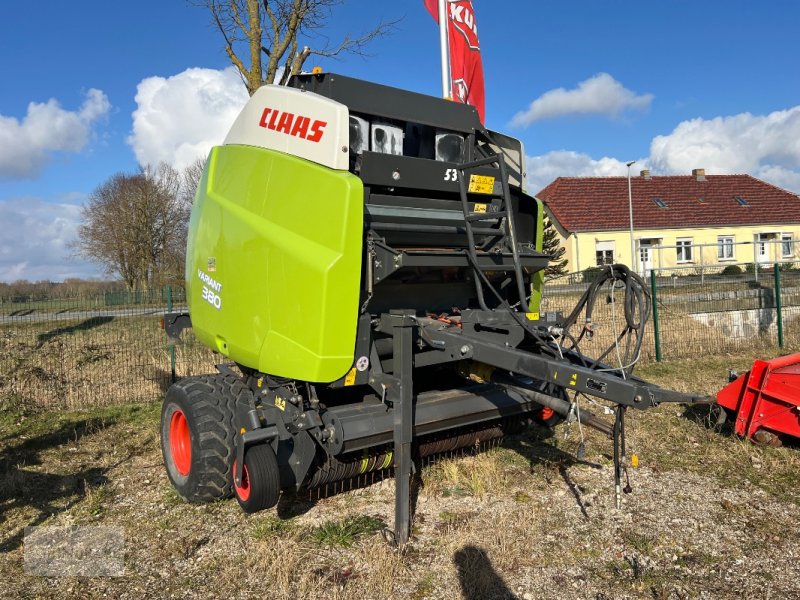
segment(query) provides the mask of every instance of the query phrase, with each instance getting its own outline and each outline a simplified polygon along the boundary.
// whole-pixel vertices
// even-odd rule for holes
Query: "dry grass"
[[[796,448],[761,448],[709,428],[701,413],[670,405],[647,412],[631,412],[628,443],[640,457],[641,467],[630,471],[634,492],[623,497],[623,510],[614,509],[609,442],[588,431],[585,463],[573,457],[579,438],[576,428],[562,425],[552,432],[536,427],[485,453],[438,461],[423,470],[411,543],[402,550],[390,548],[376,529],[393,519],[393,482],[387,482],[311,503],[282,502],[277,508],[248,518],[232,500],[202,506],[182,503],[166,480],[158,446],[158,404],[98,409],[91,412],[30,414],[6,409],[0,422],[2,545],[0,571],[6,597],[162,598],[166,597],[287,598],[503,598],[685,598],[800,597],[800,584],[794,574],[800,543],[794,533],[800,494],[800,461]],[[22,573],[21,529],[30,524],[102,524],[122,527],[126,534],[126,575],[120,578],[38,578]],[[711,393],[723,385],[727,367],[745,369],[756,353],[646,365],[641,374],[664,385]]]
[[[170,356],[166,336],[160,328],[158,317],[92,317],[80,320],[4,325],[0,330],[0,400],[11,401],[30,409],[64,409],[68,410],[128,403],[134,401],[152,401],[160,398],[171,382]],[[185,342],[176,346],[176,371],[179,376],[209,372],[216,362],[213,354],[195,342],[190,332],[185,336]]]
[[[248,518],[230,501],[198,506],[183,503],[165,478],[158,441],[159,405],[126,403],[160,397],[169,381],[169,350],[155,317],[128,317],[0,327],[0,573],[4,597],[159,598],[174,597],[377,598],[683,598],[800,597],[800,584],[794,576],[800,543],[794,533],[800,494],[800,456],[796,447],[761,448],[716,430],[704,411],[666,405],[647,412],[629,411],[628,446],[640,457],[640,469],[630,469],[634,493],[623,497],[623,511],[614,509],[609,440],[587,430],[585,462],[574,458],[581,437],[574,426],[559,426],[553,432],[535,427],[488,452],[434,462],[422,471],[412,542],[402,550],[391,549],[377,530],[394,519],[392,481],[309,504],[282,501],[277,508]],[[688,316],[667,312],[661,314],[665,356],[687,356],[660,363],[644,361],[636,374],[666,387],[712,395],[726,384],[728,367],[743,373],[755,359],[780,355],[771,339],[728,340]],[[122,527],[126,535],[126,575],[120,578],[38,578],[22,573],[24,526],[101,524]],[[176,348],[179,375],[212,371],[214,356],[189,340]],[[597,338],[583,348],[604,347],[610,340],[611,306],[605,303],[596,310]],[[647,337],[645,357],[652,359],[652,337]],[[62,410],[89,406],[92,410],[67,413]]]

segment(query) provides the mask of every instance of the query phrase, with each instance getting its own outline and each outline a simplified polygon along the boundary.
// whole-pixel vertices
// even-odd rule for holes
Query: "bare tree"
[[[135,174],[118,173],[94,190],[82,210],[83,223],[78,230],[77,249],[83,256],[104,266],[108,274],[118,274],[129,289],[144,289],[172,280],[181,278],[185,251],[186,229],[191,203],[183,189],[183,176],[169,165],[163,163],[155,168],[147,167]]]
[[[204,170],[206,159],[202,158],[198,158],[192,163],[185,167],[181,175],[181,196],[182,202],[190,208],[193,203],[196,193],[201,181]]]
[[[333,43],[320,33],[330,19],[335,8],[343,4],[343,0],[189,0],[193,4],[207,8],[211,14],[213,22],[224,38],[226,52],[231,62],[238,70],[251,96],[262,85],[275,82],[279,69],[283,67],[280,83],[285,83],[289,76],[299,74],[306,60],[312,55],[332,57],[345,53],[364,55],[367,46],[371,41],[388,33],[398,21],[382,21],[373,29],[359,36],[346,35],[339,43]]]

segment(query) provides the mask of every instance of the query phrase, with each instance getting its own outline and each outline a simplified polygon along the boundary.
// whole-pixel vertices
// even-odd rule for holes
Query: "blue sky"
[[[651,168],[654,174],[687,173],[700,166],[710,173],[748,173],[800,193],[800,78],[798,74],[800,3],[790,0],[668,0],[658,3],[580,0],[552,2],[513,0],[473,0],[486,73],[486,125],[523,139],[528,157],[531,189],[535,192],[557,176],[624,175],[626,160],[637,160],[636,168]],[[206,13],[182,0],[143,0],[133,3],[86,0],[71,3],[43,0],[8,4],[0,26],[0,281],[101,276],[97,266],[70,256],[83,202],[93,189],[118,171],[134,171],[143,163],[167,160],[180,166],[221,140],[245,97]],[[372,44],[369,57],[311,60],[306,65],[435,95],[440,93],[437,28],[419,0],[401,2],[349,0],[334,12],[327,33],[332,41],[367,30],[380,20],[402,19],[390,35]]]

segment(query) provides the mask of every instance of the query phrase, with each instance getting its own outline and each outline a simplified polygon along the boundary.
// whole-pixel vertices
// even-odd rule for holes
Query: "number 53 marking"
[[[457,173],[458,175],[457,169],[446,169],[444,177],[444,181],[457,181]]]

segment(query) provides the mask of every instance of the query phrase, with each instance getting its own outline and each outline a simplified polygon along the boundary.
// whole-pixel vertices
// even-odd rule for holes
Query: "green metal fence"
[[[189,330],[181,344],[171,348],[161,327],[161,318],[168,309],[185,311],[185,296],[182,289],[167,287],[145,293],[106,292],[96,297],[77,299],[38,299],[34,301],[21,299],[0,303],[0,402],[20,404],[33,408],[74,408],[159,399],[174,378],[213,370],[216,360],[213,354],[195,341]]]
[[[800,270],[782,269],[773,264],[770,269],[730,276],[719,274],[660,276],[653,272],[644,280],[652,296],[653,313],[646,334],[642,354],[642,360],[656,360],[691,357],[703,354],[735,353],[744,349],[784,347],[800,347]],[[568,311],[596,274],[596,269],[551,280],[545,285],[543,310]],[[597,347],[611,341],[621,322],[622,291],[607,289],[603,304],[596,307],[593,319]],[[589,345],[583,344],[581,350],[591,353]]]
[[[176,377],[211,372],[221,358],[195,341],[190,330],[185,332],[181,343],[171,347],[159,323],[166,310],[185,311],[184,289],[167,287],[144,294],[105,293],[87,298],[26,300],[22,297],[0,303],[0,406],[9,402],[34,408],[76,408],[127,402],[157,400]],[[651,275],[646,281],[653,297],[653,317],[647,329],[641,358],[645,361],[737,352],[744,349],[785,347],[800,348],[800,270],[774,270],[733,276],[711,275],[661,276]],[[607,348],[622,322],[622,289],[607,289],[595,308],[593,317],[594,339],[581,343],[581,350],[590,354]],[[545,287],[542,310],[568,313],[596,274],[596,270],[549,280]]]

